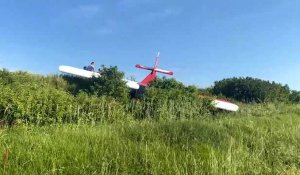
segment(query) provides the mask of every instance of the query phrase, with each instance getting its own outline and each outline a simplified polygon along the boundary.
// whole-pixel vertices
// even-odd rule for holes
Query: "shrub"
[[[222,95],[226,97],[233,98],[240,101],[249,103],[250,102],[273,102],[278,101],[287,103],[290,91],[287,85],[284,86],[280,84],[273,82],[266,81],[254,78],[249,77],[243,78],[237,78],[235,77],[233,78],[224,79],[220,81],[216,81],[212,89],[212,93],[216,95]]]

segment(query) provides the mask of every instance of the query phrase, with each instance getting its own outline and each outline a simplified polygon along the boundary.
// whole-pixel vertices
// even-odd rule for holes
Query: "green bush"
[[[290,90],[287,85],[284,86],[280,84],[273,82],[266,81],[254,78],[249,77],[243,78],[237,78],[236,77],[232,78],[224,79],[220,81],[216,81],[212,89],[212,93],[215,95],[222,95],[226,97],[232,98],[240,101],[249,103],[250,102],[255,102],[259,103],[264,102],[288,102],[289,98]]]
[[[125,81],[121,80],[124,78],[124,73],[119,71],[117,67],[115,66],[111,66],[108,68],[102,65],[100,69],[99,70],[101,77],[93,79],[92,92],[94,94],[98,96],[98,97],[103,96],[109,96],[119,100],[123,102],[127,102],[129,98],[129,89],[126,85]]]

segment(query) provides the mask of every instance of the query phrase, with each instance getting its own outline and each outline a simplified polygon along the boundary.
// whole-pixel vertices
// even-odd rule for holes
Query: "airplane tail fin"
[[[156,78],[156,74],[157,72],[170,75],[173,75],[173,72],[171,71],[160,69],[156,68],[158,67],[158,62],[160,53],[158,52],[155,63],[153,68],[145,66],[143,66],[139,64],[138,64],[134,67],[147,70],[150,70],[151,72],[144,80],[139,83],[140,85],[145,86],[146,86]]]

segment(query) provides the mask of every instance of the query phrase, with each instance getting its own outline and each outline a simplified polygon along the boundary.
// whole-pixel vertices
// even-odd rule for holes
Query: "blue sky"
[[[129,77],[133,76],[138,80],[142,79],[148,72],[134,68],[137,63],[150,66],[154,64],[154,60],[157,50],[161,52],[159,67],[165,69],[173,70],[175,78],[187,84],[192,84],[202,87],[209,87],[214,81],[235,76],[249,76],[287,84],[293,89],[300,90],[300,0],[189,0],[185,1],[177,0],[109,0],[98,1],[88,0],[28,0],[24,1],[16,0],[0,0],[0,67],[6,68],[10,70],[22,70],[42,74],[58,74],[58,65],[68,65],[80,68],[94,60],[99,68],[100,64],[109,65],[117,65]]]

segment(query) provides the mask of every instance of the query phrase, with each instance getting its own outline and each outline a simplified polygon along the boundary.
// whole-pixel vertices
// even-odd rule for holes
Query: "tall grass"
[[[201,100],[202,99],[196,100],[182,99],[181,101],[169,100],[159,100],[158,98],[153,100],[133,100],[125,104],[123,104],[110,97],[99,97],[88,95],[85,93],[81,93],[75,96],[71,95],[66,92],[55,89],[35,87],[24,87],[12,88],[8,86],[0,86],[0,120],[4,121],[9,124],[16,123],[23,123],[46,124],[61,123],[98,122],[109,121],[113,122],[117,120],[140,119],[150,118],[157,120],[180,119],[189,119],[203,117],[210,115],[212,111],[208,106],[209,101]]]
[[[122,120],[143,119],[165,120],[182,119],[189,119],[210,116],[214,111],[210,106],[210,100],[192,98],[183,96],[176,99],[168,99],[157,96],[150,98],[121,102],[114,98],[106,96],[97,96],[83,92],[79,92],[75,94],[67,90],[73,85],[68,83],[61,78],[56,76],[42,76],[34,75],[22,72],[11,73],[4,71],[0,71],[0,122],[12,125],[16,123],[31,123],[41,125],[59,123],[92,123],[113,122]]]
[[[30,126],[26,125],[8,129],[2,129],[0,133],[0,150],[3,154],[3,159],[0,164],[0,174],[300,174],[300,144],[299,126],[300,120],[299,116],[295,111],[290,113],[259,116],[250,116],[246,117],[238,114],[233,117],[229,115],[216,119],[207,118],[202,120],[168,121],[151,122],[147,121],[139,122],[135,121],[100,125],[70,125]],[[299,108],[295,106],[294,110],[299,112]]]

